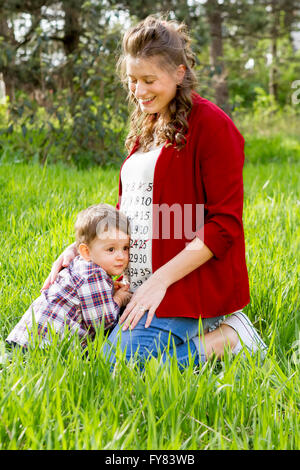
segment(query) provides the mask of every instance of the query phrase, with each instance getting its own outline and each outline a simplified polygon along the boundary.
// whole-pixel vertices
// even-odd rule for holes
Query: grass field
[[[269,348],[267,356],[263,363],[257,358],[230,357],[227,353],[222,362],[211,361],[199,370],[190,367],[180,373],[173,361],[170,366],[164,366],[157,360],[151,359],[143,374],[121,359],[112,374],[101,355],[103,336],[101,332],[90,348],[89,358],[81,358],[79,344],[53,344],[48,351],[33,350],[24,355],[16,349],[10,361],[4,359],[0,368],[0,449],[299,449],[299,343],[300,188],[299,163],[282,161],[262,164],[248,163],[245,168],[245,206],[244,217],[247,257],[251,289],[251,303],[245,310],[261,333]],[[53,261],[66,245],[73,241],[73,224],[78,210],[96,202],[116,203],[118,170],[98,168],[84,171],[57,166],[41,167],[33,165],[3,163],[0,167],[1,201],[0,214],[1,246],[1,302],[0,333],[3,340],[33,299],[37,297]]]

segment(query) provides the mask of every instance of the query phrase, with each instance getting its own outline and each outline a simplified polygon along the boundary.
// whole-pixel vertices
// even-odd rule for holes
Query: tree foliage
[[[116,74],[116,62],[119,52],[122,33],[127,26],[144,18],[150,14],[162,14],[188,24],[197,58],[198,92],[208,98],[213,100],[229,114],[238,109],[251,108],[260,88],[274,97],[275,102],[282,106],[290,103],[291,83],[300,78],[300,57],[292,38],[299,25],[299,0],[259,0],[254,2],[250,0],[208,0],[204,1],[192,0],[143,1],[133,0],[63,0],[59,1],[47,0],[0,0],[0,73],[5,84],[9,102],[5,105],[0,105],[0,138],[14,137],[12,144],[30,158],[33,157],[29,139],[39,141],[39,153],[34,157],[40,161],[60,159],[86,165],[90,162],[101,164],[117,162],[123,154],[128,113],[125,93]]]

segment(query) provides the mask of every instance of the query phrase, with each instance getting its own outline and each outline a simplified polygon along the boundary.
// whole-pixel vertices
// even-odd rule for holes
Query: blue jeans
[[[144,315],[133,330],[121,331],[123,325],[116,325],[108,338],[107,342],[104,346],[104,353],[108,358],[111,364],[115,364],[116,358],[115,353],[117,344],[119,343],[121,351],[126,353],[126,360],[136,358],[141,366],[150,357],[156,357],[160,354],[163,362],[167,362],[168,358],[173,356],[176,350],[177,361],[180,368],[187,367],[192,360],[194,365],[198,365],[206,361],[203,345],[199,338],[199,334],[206,330],[211,330],[218,327],[224,316],[212,318],[202,319],[202,328],[201,323],[198,319],[179,317],[157,318],[155,314],[149,327],[145,329],[145,324],[148,311]]]

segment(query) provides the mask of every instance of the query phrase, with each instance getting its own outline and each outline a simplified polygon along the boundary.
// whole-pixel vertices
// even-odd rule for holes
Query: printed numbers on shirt
[[[130,239],[130,248],[133,248],[146,249],[146,244],[148,240],[138,239]]]
[[[150,206],[152,202],[152,198],[150,196],[146,197],[144,196],[136,195],[136,197],[130,196],[124,197],[124,198],[122,202],[123,207],[127,206],[128,207],[132,206],[132,204],[143,206],[147,206],[146,207]]]
[[[149,231],[149,227],[148,226],[136,225],[135,225],[133,230],[135,235],[147,235],[148,231]]]
[[[140,269],[134,268],[130,268],[128,269],[130,277],[136,276],[136,278],[139,274],[140,272],[140,276],[144,277],[145,276],[150,275],[150,269],[146,268],[138,268]]]
[[[132,183],[127,183],[124,188],[126,192],[130,191],[139,190],[143,190],[143,189],[148,192],[151,192],[153,188],[153,182],[148,183],[144,182],[139,182],[138,185],[134,182],[130,182]],[[145,184],[147,186],[144,188]]]
[[[128,219],[131,221],[136,219],[137,220],[145,220],[145,221],[149,220],[150,216],[150,211],[145,211],[147,212],[141,211],[142,212],[137,211],[136,212],[128,215]]]
[[[145,264],[147,261],[147,255],[145,254],[130,253],[130,256],[129,261],[135,263],[141,263]]]
[[[132,284],[133,288],[136,288],[142,285],[143,283],[143,281],[142,280],[138,280],[137,282],[132,281]]]
[[[150,215],[150,211],[146,211],[148,212],[142,212],[140,215],[140,220],[149,220]]]
[[[140,268],[141,277],[142,276],[148,276],[152,273],[150,273],[150,269],[146,268]]]
[[[130,191],[134,191],[136,186],[136,183],[135,182],[131,182],[126,184],[124,189],[125,189],[126,192]]]
[[[152,199],[151,197],[137,196],[136,196],[135,200],[135,204],[139,204],[143,206],[150,206],[152,201]]]
[[[150,183],[140,183],[139,187],[136,189],[143,189],[148,192],[151,192],[153,188],[153,184],[152,182]],[[146,186],[144,189],[143,186],[144,186],[146,185]]]

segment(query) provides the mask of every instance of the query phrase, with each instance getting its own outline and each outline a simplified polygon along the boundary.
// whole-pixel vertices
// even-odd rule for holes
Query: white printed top
[[[133,293],[143,282],[149,278],[152,273],[152,209],[153,181],[155,165],[164,144],[157,147],[152,147],[148,152],[135,152],[124,164],[121,171],[122,194],[120,210],[126,214],[130,222],[131,232],[130,255],[129,264],[126,273],[130,283],[130,289]]]

